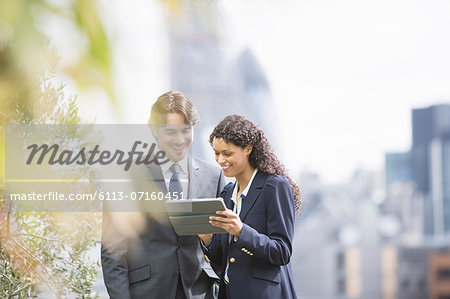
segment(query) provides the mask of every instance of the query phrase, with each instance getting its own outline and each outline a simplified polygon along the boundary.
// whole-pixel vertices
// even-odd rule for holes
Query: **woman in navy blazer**
[[[210,142],[215,152],[215,158],[224,171],[225,176],[236,178],[236,182],[226,185],[221,194],[227,207],[227,211],[217,211],[218,216],[210,216],[210,223],[226,230],[229,234],[199,235],[205,245],[205,251],[213,266],[221,278],[219,298],[227,299],[244,298],[287,298],[296,298],[290,261],[292,253],[292,241],[294,234],[295,213],[300,205],[300,194],[298,186],[286,173],[285,169],[274,154],[262,130],[243,116],[233,115],[227,117],[216,126],[210,136]]]

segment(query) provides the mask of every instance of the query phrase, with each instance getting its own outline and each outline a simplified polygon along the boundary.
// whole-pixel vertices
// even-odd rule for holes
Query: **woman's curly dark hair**
[[[262,130],[256,125],[244,116],[234,114],[226,117],[216,126],[210,136],[209,141],[212,146],[213,138],[222,138],[226,143],[231,143],[242,148],[246,148],[249,144],[253,148],[249,156],[249,162],[252,167],[260,170],[268,174],[277,174],[286,177],[290,184],[293,192],[295,203],[295,209],[297,213],[300,209],[301,201],[300,188],[288,175],[284,166],[278,159],[275,154]]]

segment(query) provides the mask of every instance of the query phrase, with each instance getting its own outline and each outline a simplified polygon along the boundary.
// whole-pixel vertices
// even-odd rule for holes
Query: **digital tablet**
[[[216,214],[216,211],[221,210],[225,210],[226,208],[222,198],[208,198],[206,199],[171,200],[165,201],[165,208],[171,223],[177,235],[191,235],[213,233],[226,233],[226,231],[222,229],[209,224],[209,216],[221,216]]]

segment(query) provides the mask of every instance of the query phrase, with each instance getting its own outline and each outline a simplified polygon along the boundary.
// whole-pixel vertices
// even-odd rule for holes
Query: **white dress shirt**
[[[242,200],[245,200],[245,198],[251,186],[253,180],[258,170],[256,169],[255,169],[250,180],[249,181],[246,187],[242,192],[240,196],[237,199],[237,193],[239,188],[238,183],[237,181],[236,181],[232,195],[231,200],[232,200],[234,204],[233,211],[237,214],[239,215],[241,210],[242,204]],[[224,278],[227,284],[229,280],[228,274],[229,262],[227,258],[227,263],[225,271],[225,276]],[[239,239],[237,237],[230,234],[229,242],[233,239],[234,243],[235,242]]]

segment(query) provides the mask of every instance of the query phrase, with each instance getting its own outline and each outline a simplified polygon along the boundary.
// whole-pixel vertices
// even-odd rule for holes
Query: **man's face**
[[[166,124],[162,125],[157,125],[154,131],[154,134],[157,141],[159,149],[165,152],[167,157],[174,162],[177,162],[183,159],[187,153],[192,143],[193,137],[193,129],[192,125],[184,123],[184,118],[181,114],[175,113],[170,113],[166,115]]]

